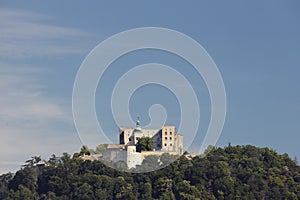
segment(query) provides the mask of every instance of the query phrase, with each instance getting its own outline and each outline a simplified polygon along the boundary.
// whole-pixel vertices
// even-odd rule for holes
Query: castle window
[[[166,146],[167,146],[166,142],[165,145]]]
[[[170,135],[172,135],[172,132],[170,132]]]
[[[167,137],[165,137],[165,140],[167,140]]]
[[[170,143],[170,146],[172,146],[172,143]]]
[[[138,137],[136,137],[137,142],[140,138]]]
[[[172,140],[172,137],[170,137],[170,140]]]
[[[165,132],[165,135],[167,135],[167,132]]]
[[[129,138],[129,141],[131,141],[131,138]]]

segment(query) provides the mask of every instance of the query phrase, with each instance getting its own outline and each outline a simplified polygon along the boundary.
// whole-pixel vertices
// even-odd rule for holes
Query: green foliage
[[[72,157],[65,152],[60,158],[53,155],[49,160],[49,165],[42,168],[35,167],[30,165],[21,169],[14,174],[5,174],[0,176],[0,199],[145,199],[184,199],[188,200],[197,199],[300,199],[300,167],[286,154],[280,155],[268,148],[258,148],[250,145],[244,146],[230,146],[223,148],[210,147],[210,151],[205,151],[206,155],[197,156],[189,161],[184,155],[168,166],[164,165],[174,159],[172,155],[164,154],[160,157],[156,156],[147,156],[142,167],[166,167],[159,170],[143,174],[121,172],[108,167],[99,161],[85,161],[75,156]],[[125,162],[117,162],[115,166],[121,169],[127,167]],[[87,148],[81,148],[82,152],[86,152]],[[33,163],[37,158],[33,157]]]
[[[175,161],[178,157],[177,155],[172,155],[168,153],[165,153],[161,155],[160,158],[161,164],[162,166],[166,166]]]
[[[13,178],[13,174],[11,173],[6,173],[8,174],[4,174],[0,176],[0,199],[4,199],[7,195],[8,197],[9,192],[8,185],[11,181]]]
[[[152,171],[158,169],[159,169],[159,156],[155,155],[149,155],[147,156],[146,156],[142,163],[142,165],[135,167],[137,168],[133,171],[136,172]]]
[[[196,187],[196,186],[191,185],[189,181],[184,180],[180,182],[179,182],[175,185],[176,197],[178,199],[190,200],[195,199],[199,199],[201,198],[201,194],[199,190]]]
[[[9,189],[14,189],[12,190],[16,191],[18,190],[20,185],[21,185],[27,188],[31,191],[35,191],[36,189],[36,179],[34,169],[29,167],[25,167],[25,168],[18,171],[17,172],[14,177],[9,183],[9,185],[8,183]]]
[[[30,200],[35,199],[35,197],[34,199],[35,195],[30,189],[26,187],[21,184],[21,185],[18,186],[18,190],[13,194],[13,199],[20,200]]]
[[[83,183],[83,184],[74,188],[74,195],[72,199],[84,200],[88,200],[96,198],[94,196],[93,187],[87,183]]]
[[[96,147],[95,154],[99,154],[105,152],[107,149],[108,144],[103,144],[99,145]]]
[[[143,137],[139,139],[137,143],[136,148],[137,152],[146,151],[152,151],[153,149],[153,139],[149,137]]]
[[[90,151],[86,145],[82,146],[82,147],[79,154],[82,156],[83,155],[91,155],[91,152]]]
[[[48,162],[51,166],[52,165],[55,166],[59,164],[60,162],[60,158],[58,157],[54,154],[53,153]]]
[[[24,162],[26,163],[22,166],[25,167],[33,167],[34,165],[35,164],[39,162],[40,160],[41,162],[41,156],[33,156],[32,158]]]

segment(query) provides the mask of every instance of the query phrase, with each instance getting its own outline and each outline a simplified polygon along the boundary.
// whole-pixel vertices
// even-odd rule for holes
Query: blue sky
[[[72,90],[77,71],[87,54],[102,41],[114,34],[133,28],[150,26],[170,28],[181,32],[193,38],[205,48],[217,65],[222,75],[227,95],[227,114],[225,126],[217,145],[224,146],[230,142],[235,145],[250,144],[263,147],[268,146],[281,153],[288,153],[292,158],[296,156],[300,158],[299,146],[300,136],[299,128],[300,120],[300,68],[299,64],[300,54],[300,3],[296,1],[254,1],[243,3],[236,1],[219,2],[215,1],[191,1],[187,2],[171,1],[137,1],[123,2],[111,1],[107,3],[96,1],[81,2],[77,1],[24,1],[0,1],[0,134],[0,173],[18,168],[23,161],[35,155],[41,155],[47,159],[52,153],[59,155],[65,151],[72,153],[78,150],[82,145],[76,132],[72,116]],[[163,52],[149,50],[130,54],[121,58],[109,69],[98,87],[96,96],[98,117],[106,132],[112,135],[118,131],[108,107],[110,91],[117,79],[132,65],[150,62],[166,63],[177,68],[184,64],[182,60]],[[180,111],[175,97],[165,88],[153,85],[141,88],[134,95],[130,105],[132,117],[141,116],[143,126],[149,122],[148,109],[154,103],[160,103],[165,106],[168,116],[167,123],[178,125]],[[209,98],[205,86],[194,74],[192,70],[181,71],[189,80],[200,87],[194,90],[203,103],[201,117],[203,124],[207,124],[209,119]],[[163,98],[159,99],[145,94],[154,94]],[[198,137],[194,143],[200,143],[202,138]],[[203,125],[202,132],[208,125]],[[114,135],[111,139],[116,140]]]

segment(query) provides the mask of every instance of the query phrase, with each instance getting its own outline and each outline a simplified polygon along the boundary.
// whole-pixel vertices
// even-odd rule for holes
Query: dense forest
[[[91,199],[201,199],[300,199],[300,167],[286,154],[281,155],[268,148],[258,148],[250,145],[242,146],[229,146],[222,148],[213,147],[206,155],[197,156],[191,159],[183,155],[173,163],[162,169],[148,173],[133,173],[121,172],[111,168],[98,161],[87,161],[80,159],[80,153],[76,153],[72,156],[66,153],[59,157],[53,155],[49,160],[45,166],[36,166],[35,164],[40,161],[40,157],[34,157],[30,160],[18,171],[14,174],[11,173],[0,175],[0,199],[76,199],[80,200]]]

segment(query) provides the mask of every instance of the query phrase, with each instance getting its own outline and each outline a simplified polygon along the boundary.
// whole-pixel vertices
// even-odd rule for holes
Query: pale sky
[[[40,155],[46,159],[52,154],[60,155],[64,152],[72,153],[79,150],[82,145],[75,128],[72,113],[72,96],[73,84],[80,65],[91,50],[102,41],[114,34],[133,28],[144,27],[163,27],[179,31],[191,37],[204,47],[217,65],[223,78],[227,96],[227,115],[225,125],[217,146],[224,146],[230,143],[234,145],[243,145],[250,144],[261,147],[270,147],[280,153],[288,153],[293,159],[296,155],[300,159],[299,145],[300,137],[299,125],[300,121],[300,20],[300,1],[251,1],[247,2],[233,1],[219,2],[209,1],[135,1],[125,2],[111,1],[107,3],[96,1],[37,1],[29,0],[25,2],[9,0],[0,2],[0,147],[0,173],[17,170],[21,164],[32,156]],[[121,75],[135,65],[152,62],[166,63],[180,70],[186,63],[172,55],[157,51],[146,50],[125,56],[116,61],[99,83],[96,95],[97,116],[106,133],[117,143],[118,130],[111,113],[109,96],[114,85]],[[148,85],[137,91],[133,96],[130,106],[132,118],[141,117],[142,126],[149,123],[148,108],[157,103],[164,105],[168,114],[167,123],[178,126],[180,112],[176,98],[166,88]],[[201,102],[201,132],[207,128],[209,117],[209,96],[202,81],[195,75],[193,70],[188,69],[181,72],[195,85],[200,84],[195,90]],[[193,143],[201,143],[202,137],[198,137]]]

